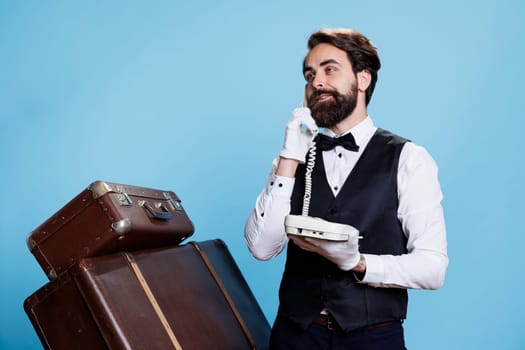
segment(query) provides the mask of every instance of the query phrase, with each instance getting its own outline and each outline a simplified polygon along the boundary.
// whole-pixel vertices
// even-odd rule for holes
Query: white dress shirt
[[[400,156],[397,178],[399,206],[397,215],[407,240],[407,254],[399,255],[382,255],[362,254],[366,261],[366,272],[362,282],[375,287],[388,287],[430,289],[436,289],[442,286],[448,262],[445,222],[441,204],[442,194],[438,179],[438,167],[425,148],[408,141],[403,147]],[[257,259],[268,260],[282,252],[289,241],[284,229],[284,217],[290,213],[290,201],[295,179],[275,175],[279,157],[273,161],[267,186],[263,190],[257,198],[255,207],[249,217],[245,227],[245,237],[249,250]],[[328,182],[336,197],[339,191],[377,129],[370,118],[366,119],[348,131],[352,133],[359,148],[358,152],[349,151],[337,145],[333,150],[323,152],[324,165]],[[329,136],[337,136],[328,129],[322,129]]]

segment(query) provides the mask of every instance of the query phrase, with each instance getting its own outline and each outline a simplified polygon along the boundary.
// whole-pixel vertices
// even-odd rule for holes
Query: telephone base
[[[352,226],[343,224],[330,222],[319,218],[300,215],[287,215],[285,218],[285,231],[287,234],[310,237],[333,241],[347,241],[352,237],[356,237],[359,235],[359,231]]]

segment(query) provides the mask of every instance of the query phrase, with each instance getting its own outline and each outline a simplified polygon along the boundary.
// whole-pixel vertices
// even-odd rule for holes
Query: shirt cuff
[[[290,198],[294,187],[295,182],[295,178],[285,177],[284,176],[272,175],[268,184],[267,192],[273,196],[287,197]]]
[[[361,283],[369,283],[378,284],[384,282],[384,273],[385,275],[384,265],[383,261],[380,256],[376,255],[368,254],[362,254],[365,259],[366,263],[366,272],[364,277]]]

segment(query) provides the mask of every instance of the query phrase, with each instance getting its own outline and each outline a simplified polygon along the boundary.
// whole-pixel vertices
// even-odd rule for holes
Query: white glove
[[[341,270],[348,271],[354,268],[358,263],[360,259],[360,255],[358,247],[358,237],[356,236],[351,238],[347,241],[343,242],[339,242],[307,237],[301,237],[293,235],[288,235],[289,238],[302,249],[316,253],[324,257],[337,265]]]
[[[318,131],[318,128],[314,120],[311,116],[309,108],[302,107],[294,109],[292,116],[286,127],[284,145],[279,155],[285,158],[296,159],[303,163],[305,162],[305,158],[314,138]],[[302,129],[304,124],[305,130]]]

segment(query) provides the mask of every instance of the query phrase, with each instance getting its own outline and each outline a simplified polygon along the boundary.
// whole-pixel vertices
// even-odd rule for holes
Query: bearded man
[[[343,29],[324,29],[311,35],[308,42],[309,51],[303,62],[307,107],[295,109],[286,127],[284,145],[273,165],[268,183],[259,196],[245,227],[245,237],[249,250],[258,260],[272,259],[287,248],[287,259],[279,291],[279,308],[272,329],[270,349],[405,349],[403,323],[407,313],[407,289],[439,289],[443,284],[448,262],[445,223],[441,204],[442,196],[436,163],[424,148],[390,132],[376,127],[367,111],[377,79],[380,62],[377,51],[368,38],[355,30]],[[285,215],[301,213],[305,188],[305,160],[312,143],[316,145],[317,155],[311,176],[312,180],[309,215],[329,221],[353,226],[359,231],[360,239],[353,237],[347,241],[337,242],[286,234],[284,224]],[[317,127],[323,128],[315,138]]]

